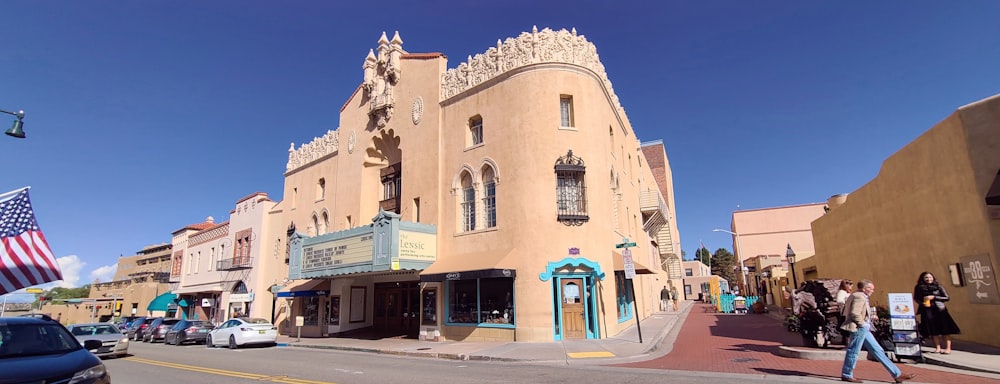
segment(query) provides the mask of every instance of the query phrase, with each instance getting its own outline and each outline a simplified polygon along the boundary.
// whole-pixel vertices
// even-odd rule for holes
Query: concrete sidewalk
[[[587,365],[611,365],[648,360],[664,356],[671,351],[677,333],[692,308],[711,308],[700,303],[684,302],[679,312],[658,312],[641,322],[642,343],[639,339],[639,329],[633,326],[618,334],[600,339],[580,340],[568,340],[552,342],[473,342],[447,341],[439,342],[392,338],[375,340],[344,338],[304,338],[298,341],[295,337],[279,336],[279,346],[304,347],[446,359],[492,361],[527,361],[546,364]],[[952,368],[968,374],[1000,379],[1000,348],[955,341],[953,345],[953,353],[948,355],[936,354],[924,354],[927,363]],[[791,346],[787,342],[778,354],[782,356],[810,360],[843,360],[844,350],[835,348],[822,349]],[[776,327],[781,327],[780,316],[770,313]],[[919,367],[929,368],[925,363]]]

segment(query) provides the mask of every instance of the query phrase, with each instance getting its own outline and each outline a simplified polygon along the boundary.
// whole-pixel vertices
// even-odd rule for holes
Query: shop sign
[[[254,299],[254,294],[252,291],[251,293],[231,294],[229,298],[229,302],[252,302]]]
[[[1000,295],[998,295],[996,274],[991,262],[991,258],[989,254],[980,254],[982,255],[967,256],[960,259],[961,268],[963,273],[964,280],[969,292],[969,302],[975,304],[1000,304]]]
[[[398,260],[410,260],[417,261],[432,262],[436,260],[436,234],[408,231],[399,231],[398,256]]]

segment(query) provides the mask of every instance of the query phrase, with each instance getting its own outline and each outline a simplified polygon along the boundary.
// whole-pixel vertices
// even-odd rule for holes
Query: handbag
[[[933,302],[934,308],[938,311],[944,311],[946,308],[945,303],[942,301],[934,300]]]

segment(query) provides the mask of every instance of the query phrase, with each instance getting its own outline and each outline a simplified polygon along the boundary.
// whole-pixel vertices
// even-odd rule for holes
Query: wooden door
[[[564,339],[577,339],[586,338],[586,321],[585,312],[583,279],[577,278],[571,279],[561,279],[560,293],[560,297],[562,305],[562,335]]]

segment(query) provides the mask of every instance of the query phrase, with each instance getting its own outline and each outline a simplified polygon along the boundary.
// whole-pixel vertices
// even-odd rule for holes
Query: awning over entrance
[[[177,297],[177,295],[171,292],[167,292],[158,296],[151,301],[147,307],[147,311],[166,311],[170,308],[174,301]]]
[[[277,297],[282,298],[304,297],[311,296],[326,296],[329,292],[329,280],[325,279],[313,279],[309,280],[303,280],[298,283],[287,290],[281,291],[277,293]]]
[[[625,271],[623,256],[618,252],[613,252],[614,268],[615,271]],[[636,274],[656,274],[652,271],[649,268],[642,264],[633,256],[633,263],[635,267]]]
[[[511,249],[505,252],[501,250],[497,251],[451,255],[440,257],[429,267],[420,272],[420,280],[425,282],[492,277],[514,277],[517,257],[517,249]]]

